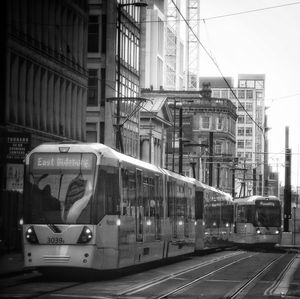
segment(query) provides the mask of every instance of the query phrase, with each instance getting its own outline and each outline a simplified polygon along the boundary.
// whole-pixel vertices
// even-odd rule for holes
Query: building
[[[155,94],[150,97],[146,104],[142,109],[140,115],[140,144],[141,152],[140,159],[160,167],[165,168],[166,164],[165,159],[166,155],[167,133],[167,129],[171,127],[173,123],[172,114],[166,98]],[[147,92],[145,89],[141,94],[148,96]]]
[[[2,6],[2,18],[5,25],[5,35],[1,44],[2,77],[1,84],[2,105],[0,120],[1,153],[0,164],[0,227],[1,239],[9,249],[14,247],[5,236],[17,235],[18,211],[21,211],[21,196],[15,195],[23,192],[24,159],[25,155],[29,150],[43,142],[56,141],[85,141],[86,137],[85,125],[86,119],[87,83],[86,58],[87,54],[87,40],[88,6],[85,0],[70,1],[66,0],[23,1],[17,0],[5,0]],[[2,225],[6,226],[5,231]]]
[[[230,193],[232,192],[232,170],[235,154],[235,143],[236,121],[237,117],[235,105],[228,99],[214,98],[210,96],[210,90],[198,91],[155,91],[143,92],[143,96],[149,98],[167,98],[171,110],[173,115],[173,126],[168,130],[166,154],[166,168],[180,173],[179,165],[182,159],[182,173],[190,177],[194,176],[203,182],[219,188]],[[183,148],[182,153],[182,158],[180,156],[180,139]],[[180,120],[180,112],[182,112],[182,116]]]
[[[7,17],[7,31],[5,47],[6,59],[6,68],[4,69],[6,89],[2,89],[4,102],[0,126],[1,132],[2,144],[6,145],[6,151],[1,158],[4,164],[13,138],[20,146],[24,145],[28,149],[32,148],[45,141],[74,140],[84,141],[86,136],[85,129],[87,86],[86,60],[87,12],[88,7],[86,1],[39,1],[6,1]]]
[[[217,77],[212,77],[200,78],[200,82],[207,82],[211,84],[212,92],[213,97],[229,98],[237,108],[238,119],[236,129],[236,154],[239,159],[239,168],[244,170],[237,171],[236,176],[236,191],[237,195],[262,194],[267,190],[268,175],[267,171],[268,167],[264,167],[267,163],[267,127],[265,115],[265,104],[264,100],[265,88],[265,75],[261,74],[240,74],[238,77],[238,88],[233,88],[233,78],[226,78],[227,84],[223,78]]]
[[[88,51],[88,69],[89,79],[87,109],[87,141],[102,142],[127,154],[139,158],[139,111],[142,99],[140,97],[140,58],[139,60],[141,31],[140,24],[140,12],[145,9],[138,4],[140,3],[133,1],[117,1],[89,0],[90,15],[89,16]]]

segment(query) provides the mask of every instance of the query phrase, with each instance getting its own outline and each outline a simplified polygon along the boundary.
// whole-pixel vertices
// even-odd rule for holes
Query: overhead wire
[[[205,18],[193,19],[193,21],[207,21],[222,18],[251,13],[262,11],[279,8],[295,5],[299,5],[300,1],[296,1],[298,2],[295,2],[284,4],[273,6],[260,8],[256,9],[248,10],[232,13],[221,15],[209,17]],[[73,27],[73,25],[71,24],[59,24],[59,25],[55,23],[42,23],[34,21],[28,22],[13,20],[13,23],[17,23],[22,24],[26,23],[28,25],[33,25],[37,26],[38,25],[50,27]],[[162,20],[151,20],[147,21],[138,21],[140,22],[132,21],[124,21],[122,22],[123,24],[130,23],[130,24],[135,23],[152,23],[163,22],[167,22],[167,19],[166,21]],[[174,22],[184,22],[184,20],[174,20]],[[116,24],[116,22],[107,22],[107,24]],[[7,23],[4,25],[12,25],[8,23]],[[187,19],[188,22],[191,19]]]
[[[264,130],[253,118],[252,115],[250,115],[244,106],[238,98],[235,93],[231,86],[223,74],[219,66],[215,60],[200,40],[198,36],[196,35],[194,31],[189,24],[178,7],[175,3],[174,0],[171,0],[176,9],[185,22],[188,27],[191,31],[200,45],[208,56],[212,61],[221,75],[228,88],[229,88],[235,99],[236,99],[240,106],[246,113],[254,124],[264,133]],[[265,137],[263,133],[263,135],[264,139]]]

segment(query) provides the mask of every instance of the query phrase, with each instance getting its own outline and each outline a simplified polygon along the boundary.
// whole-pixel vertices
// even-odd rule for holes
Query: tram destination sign
[[[45,170],[64,169],[69,170],[76,169],[87,170],[91,170],[93,166],[93,154],[55,154],[35,153],[32,157],[32,164],[34,170]]]

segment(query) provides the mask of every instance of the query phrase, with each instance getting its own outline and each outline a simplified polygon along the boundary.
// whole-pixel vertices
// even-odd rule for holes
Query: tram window
[[[269,206],[265,207],[258,207],[256,210],[255,216],[256,218],[257,224],[261,226],[280,226],[281,224],[281,213],[280,208],[279,206],[275,207],[272,207]]]
[[[195,217],[198,221],[198,219],[203,219],[203,203],[204,197],[203,199],[204,194],[203,191],[197,191],[195,195]]]
[[[149,184],[148,186],[147,181],[145,177],[144,176],[143,191],[142,193],[143,197],[144,214],[144,216],[148,217],[150,215],[150,211],[148,210],[150,210],[149,199]]]
[[[129,175],[127,170],[126,169],[122,169],[121,173],[122,177],[122,193],[123,195],[121,205],[121,214],[124,215],[130,215],[130,205],[129,186]]]
[[[119,186],[118,173],[118,168],[114,167],[106,166],[101,166],[100,171],[100,200],[102,200],[104,204],[104,210],[97,210],[98,220],[102,218],[103,213],[110,215],[116,214],[120,208],[119,195],[119,188],[115,186]],[[101,208],[101,203],[99,203],[99,208]]]

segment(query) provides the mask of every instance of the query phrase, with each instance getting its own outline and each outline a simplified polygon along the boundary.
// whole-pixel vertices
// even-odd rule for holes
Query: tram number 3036
[[[48,244],[63,244],[65,243],[63,238],[53,237],[48,237]]]

